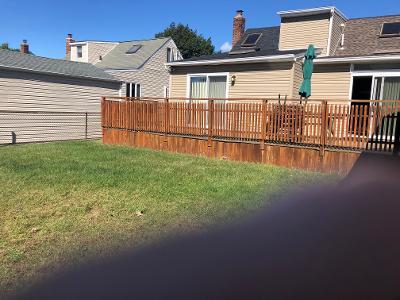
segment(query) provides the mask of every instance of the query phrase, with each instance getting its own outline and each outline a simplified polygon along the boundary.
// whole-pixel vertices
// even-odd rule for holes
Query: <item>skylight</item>
[[[385,36],[389,36],[396,35],[396,36],[400,35],[400,22],[394,22],[392,23],[384,23],[382,26],[382,28],[381,35]]]
[[[261,36],[261,33],[251,33],[253,34],[248,34],[246,38],[242,44],[240,45],[244,47],[249,47],[254,46],[256,45]]]
[[[129,49],[126,51],[126,54],[133,54],[137,52],[142,46],[143,45],[138,44],[140,45],[134,45]]]

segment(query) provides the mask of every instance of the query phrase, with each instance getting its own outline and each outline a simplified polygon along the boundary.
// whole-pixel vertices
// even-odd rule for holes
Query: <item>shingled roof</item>
[[[183,60],[181,61],[194,61],[207,60],[230,59],[263,56],[285,55],[288,54],[298,54],[302,53],[306,51],[306,49],[302,49],[279,51],[279,44],[280,26],[273,26],[275,27],[251,28],[247,29],[243,35],[243,37],[238,42],[231,50],[230,52],[213,54],[214,55],[206,55]],[[242,44],[249,34],[253,33],[261,33],[261,35],[255,46],[251,47],[242,47]]]
[[[144,65],[152,55],[156,52],[172,38],[155,38],[148,40],[139,40],[123,42],[120,42],[98,62],[95,65],[100,68],[105,69],[116,69],[120,70],[127,69],[137,69]],[[138,50],[134,53],[127,53],[133,46],[140,46]]]
[[[0,49],[0,68],[33,72],[54,75],[58,75],[81,78],[108,81],[119,81],[114,77],[89,63],[76,62],[60,59],[56,59],[37,56],[29,54],[25,54],[15,51]]]
[[[400,22],[400,15],[393,16],[385,16],[351,19],[346,22],[344,33],[344,45],[343,49],[338,48],[341,46],[336,45],[336,50],[333,56],[337,57],[374,55],[391,54],[400,53],[400,37],[385,37],[381,36],[381,29],[383,24],[389,22]]]

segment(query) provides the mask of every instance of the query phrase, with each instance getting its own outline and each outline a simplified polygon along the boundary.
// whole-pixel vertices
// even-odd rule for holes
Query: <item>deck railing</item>
[[[390,152],[399,151],[400,115],[400,100],[390,101],[385,100],[375,101],[352,101],[352,104],[330,104],[326,101],[308,101],[292,100],[280,101],[276,99],[194,99],[172,98],[168,99],[150,98],[102,98],[102,128],[109,128],[156,133],[160,134],[186,136],[196,138],[208,139],[209,143],[213,140],[223,140],[259,143],[262,149],[266,143],[287,144],[319,148],[322,154],[327,149],[368,150]]]

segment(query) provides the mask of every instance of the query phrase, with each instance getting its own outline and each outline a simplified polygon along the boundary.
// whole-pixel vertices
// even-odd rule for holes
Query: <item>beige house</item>
[[[121,84],[120,81],[98,68],[88,63],[72,62],[61,59],[52,59],[28,54],[28,46],[25,42],[21,47],[21,52],[10,51],[0,49],[0,144],[90,138],[97,138],[101,136],[101,124],[100,111],[101,96],[117,96]],[[26,51],[22,51],[22,46],[26,47]]]
[[[312,79],[312,99],[328,100],[334,102],[348,103],[352,99],[400,99],[400,15],[349,19],[335,7],[323,7],[310,9],[285,11],[277,12],[281,19],[280,25],[275,27],[245,29],[245,19],[242,11],[238,11],[233,21],[233,47],[230,52],[166,63],[170,68],[170,96],[184,98],[255,98],[274,99],[278,98],[299,99],[298,91],[302,81],[302,66],[304,53],[310,43],[318,49]]]
[[[139,40],[119,42],[93,41],[74,41],[71,34],[67,36],[66,43],[66,49],[67,59],[74,61],[90,63],[103,70],[114,77],[119,79],[122,83],[118,96],[135,97],[165,97],[169,92],[169,73],[165,63],[175,61],[182,58],[177,46],[171,38],[157,38],[145,40]]]

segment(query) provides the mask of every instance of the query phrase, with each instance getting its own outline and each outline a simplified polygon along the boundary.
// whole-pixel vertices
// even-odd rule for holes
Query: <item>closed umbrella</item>
[[[315,49],[314,45],[310,44],[305,54],[305,60],[303,66],[303,81],[301,86],[299,90],[299,93],[301,97],[307,98],[311,96],[311,79],[313,71],[313,60],[316,56],[315,53]]]

